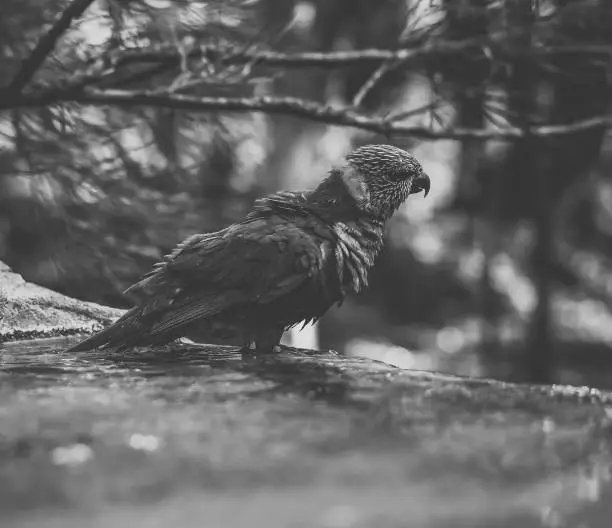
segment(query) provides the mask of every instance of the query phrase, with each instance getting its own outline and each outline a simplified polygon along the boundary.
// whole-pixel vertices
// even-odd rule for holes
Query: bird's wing
[[[326,254],[325,246],[309,232],[296,225],[275,217],[256,219],[232,226],[219,232],[206,235],[195,235],[187,239],[153,271],[128,290],[144,298],[137,315],[151,335],[161,335],[187,325],[201,318],[207,318],[246,304],[255,305],[268,303],[285,295],[322,271]]]

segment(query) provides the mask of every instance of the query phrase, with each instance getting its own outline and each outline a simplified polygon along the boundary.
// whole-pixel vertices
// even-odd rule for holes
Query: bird
[[[312,190],[304,192],[281,191],[256,200],[251,211],[240,221],[215,232],[193,235],[185,239],[137,282],[124,292],[138,299],[135,305],[110,326],[67,349],[71,352],[90,350],[95,348],[121,350],[142,346],[165,345],[181,337],[204,343],[215,343],[225,340],[258,353],[267,353],[277,350],[283,333],[289,328],[318,321],[330,307],[341,304],[347,295],[359,293],[368,283],[368,275],[383,247],[385,223],[410,195],[423,191],[426,197],[430,189],[430,179],[415,156],[400,148],[383,144],[369,144],[354,149]]]

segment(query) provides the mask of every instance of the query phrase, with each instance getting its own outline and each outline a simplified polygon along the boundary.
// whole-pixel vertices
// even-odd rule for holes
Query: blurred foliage
[[[78,108],[74,104],[30,110],[14,110],[3,115],[0,183],[3,227],[0,237],[0,256],[28,279],[81,298],[124,306],[130,303],[120,292],[182,237],[201,229],[217,227],[241,214],[250,203],[255,182],[253,172],[265,153],[258,132],[266,124],[256,116],[238,119],[215,115],[189,115],[169,109],[147,109],[126,111],[115,108]],[[208,2],[200,7],[219,16],[204,16],[200,10],[192,10],[188,2],[164,3],[156,9],[141,1],[97,2],[79,24],[64,36],[51,59],[37,75],[35,83],[56,83],[64,72],[84,70],[108,48],[133,46],[205,34],[207,39],[246,38],[250,31],[236,31],[240,21],[234,18],[231,2]],[[13,2],[12,15],[1,20],[8,28],[0,32],[7,42],[0,64],[4,79],[9,79],[36,37],[68,2],[57,2],[43,14],[37,2]],[[230,18],[224,25],[221,10]],[[180,24],[180,17],[185,17],[188,24]],[[24,42],[23,34],[32,36]]]
[[[418,144],[411,138],[387,138],[274,116],[187,112],[169,108],[90,107],[67,103],[34,108],[14,108],[0,113],[0,258],[29,280],[76,297],[119,306],[131,304],[121,292],[186,234],[216,229],[241,217],[258,194],[284,187],[315,183],[329,164],[352,145],[387,140],[415,150],[433,176],[434,194],[424,207],[412,201],[394,224],[368,293],[331,314],[321,325],[321,344],[350,352],[366,341],[384,341],[399,364],[542,381],[562,380],[612,385],[600,372],[612,348],[612,184],[608,177],[611,146],[603,126],[551,137],[528,137],[512,142],[471,140]],[[419,48],[447,42],[474,42],[451,54],[431,53],[407,64],[388,64],[363,100],[364,111],[374,115],[405,112],[405,120],[439,129],[451,126],[476,129],[537,124],[561,124],[608,114],[612,38],[612,5],[602,0],[344,0],[97,0],[63,35],[26,90],[43,86],[60,90],[95,71],[104,73],[97,87],[152,90],[176,86],[198,96],[239,96],[270,93],[288,94],[324,102],[350,102],[381,66],[366,61],[343,69],[273,69],[250,64],[230,65],[212,59],[188,60],[190,52],[201,47],[229,50],[273,49],[281,52]],[[0,77],[8,84],[38,41],[69,3],[65,1],[4,0],[0,29]],[[144,62],[116,62],[125,52],[177,49],[181,64],[170,66]]]

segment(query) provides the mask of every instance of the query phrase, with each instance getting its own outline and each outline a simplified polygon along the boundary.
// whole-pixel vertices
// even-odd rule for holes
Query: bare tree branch
[[[68,28],[74,19],[79,17],[89,7],[93,0],[74,0],[63,12],[59,18],[49,31],[41,37],[31,54],[23,61],[20,69],[9,85],[8,90],[11,92],[20,92],[32,78],[48,56],[53,50],[57,42],[62,35]]]
[[[378,66],[373,75],[359,91],[354,100],[360,105],[365,97],[388,71],[401,65],[413,64],[424,59],[436,56],[461,54],[469,50],[486,53],[488,60],[493,60],[493,52],[500,57],[518,53],[503,46],[503,40],[513,33],[506,31],[483,36],[451,41],[435,41],[410,48],[396,49],[378,49],[372,48],[344,51],[322,52],[296,52],[288,53],[250,48],[242,49],[214,46],[196,47],[188,52],[188,60],[201,61],[221,67],[242,66],[249,71],[256,66],[285,69],[301,69],[306,68],[335,69],[367,64]],[[141,81],[180,66],[182,56],[173,46],[155,50],[141,49],[124,51],[106,61],[104,70],[95,67],[78,74],[63,85],[66,89],[81,88],[102,84],[106,88],[119,88],[135,80]],[[601,45],[593,46],[540,45],[531,48],[529,54],[542,57],[576,53],[604,60],[612,56],[612,46]],[[138,72],[129,72],[130,65],[151,66]]]
[[[363,84],[355,95],[352,102],[352,106],[356,108],[360,107],[367,96],[388,72],[400,64],[398,61],[390,61],[386,62],[383,62],[369,77],[364,84]]]
[[[297,68],[311,67],[329,69],[353,66],[369,62],[373,63],[386,62],[404,62],[435,55],[452,55],[472,49],[482,49],[494,45],[502,35],[494,34],[486,37],[479,36],[461,40],[438,41],[400,49],[380,49],[372,48],[327,52],[300,52],[286,53],[269,50],[247,49],[240,50],[219,48],[218,46],[208,46],[192,49],[186,57],[191,60],[205,59],[226,65],[251,63],[255,65],[265,65],[270,67]],[[136,63],[163,63],[173,66],[180,64],[181,55],[173,48],[166,48],[153,51],[147,50],[131,50],[122,52],[114,60],[116,67]],[[612,45],[583,45],[577,46],[540,44],[531,49],[528,53],[545,56],[565,54],[598,55],[608,59],[612,54]],[[515,50],[504,49],[503,53],[519,53]],[[508,37],[507,31],[503,36]]]
[[[161,107],[198,112],[220,111],[227,112],[260,112],[268,114],[279,114],[298,117],[333,125],[352,127],[390,136],[408,136],[426,139],[462,139],[469,138],[483,140],[512,140],[523,137],[527,134],[542,137],[568,135],[592,129],[612,127],[612,116],[598,116],[565,124],[538,126],[528,128],[508,127],[485,129],[475,129],[456,127],[440,129],[396,122],[392,117],[372,117],[355,112],[352,107],[336,107],[298,98],[270,96],[245,98],[202,97],[172,93],[155,93],[143,91],[113,90],[89,90],[80,92],[70,91],[48,91],[37,94],[25,95],[11,101],[2,101],[0,108],[35,107],[70,102],[83,104],[121,106],[127,107],[148,106]]]
[[[388,122],[402,121],[414,116],[421,114],[429,113],[436,110],[442,103],[442,99],[438,97],[432,101],[418,107],[396,113],[389,114],[387,117]]]
[[[273,67],[294,68],[315,67],[327,69],[357,65],[366,62],[407,61],[421,57],[438,54],[451,54],[482,46],[482,38],[471,38],[459,41],[451,41],[420,45],[417,47],[392,50],[388,49],[376,49],[372,48],[353,50],[326,52],[302,52],[286,53],[268,50],[249,49],[243,50],[223,49],[216,46],[208,46],[194,49],[189,52],[188,58],[194,60],[205,58],[210,61],[225,64],[241,64],[252,63],[256,65],[263,64]],[[180,54],[171,48],[154,51],[145,51],[139,50],[122,52],[115,60],[116,67],[134,63],[168,63],[174,65],[180,65]]]

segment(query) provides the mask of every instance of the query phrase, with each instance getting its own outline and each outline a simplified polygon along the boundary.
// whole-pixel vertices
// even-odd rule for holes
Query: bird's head
[[[426,197],[430,188],[430,180],[417,159],[407,152],[394,146],[378,144],[362,146],[354,150],[346,156],[346,162],[341,169],[341,178],[348,192],[361,210],[386,218],[390,217],[407,198],[411,194],[423,191]]]

